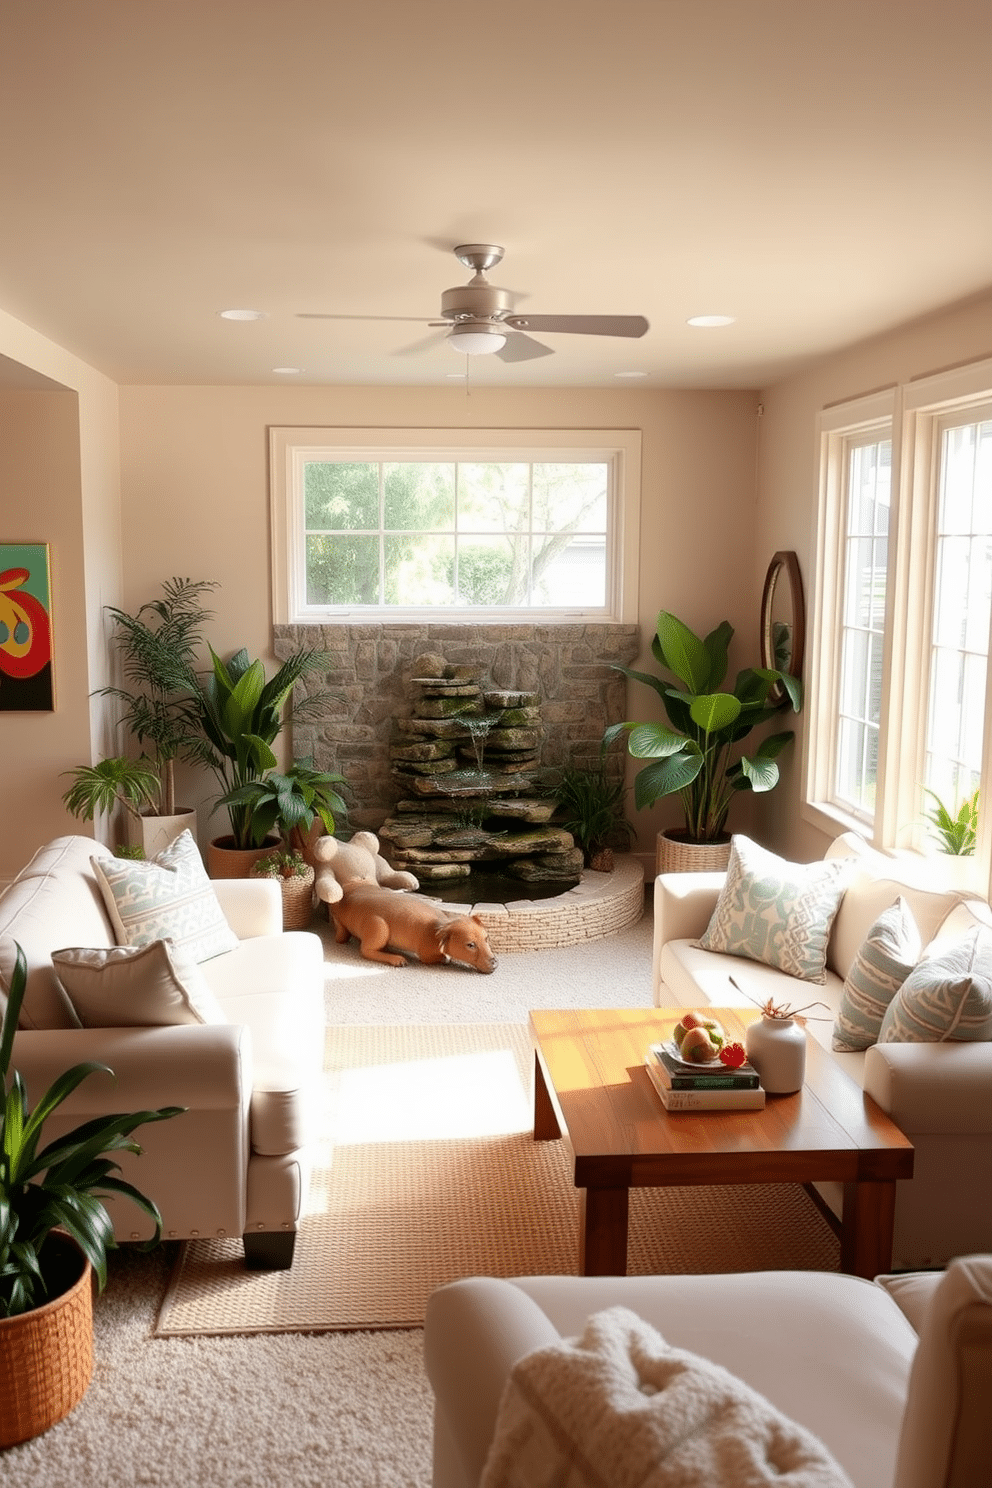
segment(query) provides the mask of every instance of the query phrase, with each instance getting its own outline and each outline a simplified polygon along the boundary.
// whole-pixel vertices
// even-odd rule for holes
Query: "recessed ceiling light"
[[[622,371],[613,374],[616,379],[637,379],[646,377],[647,373],[643,371]]]
[[[220,317],[234,321],[256,321],[266,317],[266,313],[258,310],[242,308],[224,309],[218,313]]]
[[[724,327],[735,323],[735,317],[721,314],[705,314],[694,316],[688,319],[687,324],[694,327],[711,328]]]
[[[280,366],[272,368],[272,373],[280,375],[294,375],[302,373],[304,369],[299,367],[289,366]]]

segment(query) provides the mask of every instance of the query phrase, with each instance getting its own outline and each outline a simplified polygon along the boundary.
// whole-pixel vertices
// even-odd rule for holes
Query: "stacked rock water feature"
[[[417,692],[410,718],[398,720],[390,751],[392,772],[407,793],[377,832],[393,867],[410,869],[423,883],[468,878],[473,869],[533,882],[569,883],[579,880],[584,859],[569,833],[551,824],[556,802],[541,790],[538,767],[541,732],[540,699],[538,693],[487,688],[473,668],[447,664],[442,656],[419,657],[412,682]]]

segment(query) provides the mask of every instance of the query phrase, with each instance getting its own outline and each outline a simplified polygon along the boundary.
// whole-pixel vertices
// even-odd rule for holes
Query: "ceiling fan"
[[[428,346],[442,340],[459,352],[471,355],[494,354],[507,363],[552,355],[554,350],[528,335],[528,331],[587,334],[634,338],[643,336],[650,326],[643,316],[514,314],[509,292],[491,284],[485,275],[503,259],[504,248],[493,244],[469,243],[452,249],[459,262],[475,271],[467,284],[442,291],[440,319],[421,317],[363,316],[300,312],[300,319],[356,319],[417,320],[445,330],[444,336],[429,339]]]

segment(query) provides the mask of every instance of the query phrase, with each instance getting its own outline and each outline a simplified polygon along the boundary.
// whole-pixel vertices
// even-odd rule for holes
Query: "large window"
[[[807,756],[807,811],[822,827],[866,830],[879,847],[934,848],[926,817],[939,800],[953,816],[977,792],[979,801],[992,800],[988,673],[992,619],[992,363],[982,363],[830,411],[821,418],[821,488]],[[988,829],[980,830],[975,882],[989,875]]]
[[[574,430],[530,433],[526,445],[515,431],[457,432],[458,444],[448,440],[453,431],[424,431],[415,445],[410,431],[292,430],[272,430],[273,553],[277,619],[324,621],[373,613],[397,618],[429,612],[451,619],[513,616],[624,619],[637,612],[633,590],[639,453],[637,436],[611,434],[610,443],[579,444]]]

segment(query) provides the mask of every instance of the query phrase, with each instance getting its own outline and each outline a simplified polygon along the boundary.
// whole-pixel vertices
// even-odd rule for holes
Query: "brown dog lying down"
[[[342,898],[328,907],[336,924],[336,943],[345,944],[351,935],[359,939],[362,957],[397,967],[407,964],[404,956],[415,955],[424,965],[456,961],[484,973],[492,973],[497,963],[481,921],[475,916],[449,914],[437,903],[417,894],[361,883],[344,886]],[[391,954],[386,947],[405,954]]]

